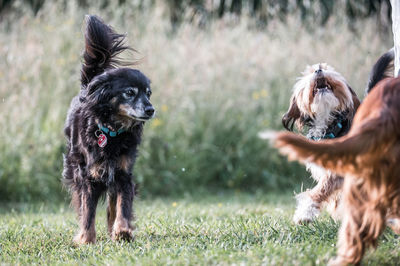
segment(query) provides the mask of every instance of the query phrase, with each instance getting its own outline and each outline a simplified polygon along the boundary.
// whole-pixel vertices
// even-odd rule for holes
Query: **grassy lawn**
[[[111,241],[107,234],[105,222],[105,206],[99,206],[97,220],[97,241],[96,245],[74,246],[72,239],[77,229],[75,215],[67,205],[31,204],[0,206],[0,255],[1,263],[10,264],[82,264],[171,264],[185,265],[190,264],[238,264],[295,265],[325,265],[328,259],[334,255],[338,225],[325,214],[319,221],[307,226],[296,226],[290,221],[294,208],[294,200],[290,193],[283,193],[279,195],[230,193],[215,195],[188,196],[181,198],[165,198],[136,200],[136,240],[131,243],[116,243]],[[399,238],[387,229],[381,239],[379,248],[374,252],[369,252],[363,261],[367,265],[394,265],[400,262]]]

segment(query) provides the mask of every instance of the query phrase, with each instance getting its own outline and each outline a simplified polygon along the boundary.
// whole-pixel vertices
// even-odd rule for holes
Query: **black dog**
[[[132,240],[132,203],[135,191],[131,173],[137,152],[137,148],[140,143],[144,122],[148,120],[154,116],[155,111],[149,100],[151,93],[149,79],[139,71],[131,68],[116,68],[122,63],[115,57],[122,52],[131,48],[123,44],[125,36],[114,32],[112,28],[106,25],[97,16],[88,16],[86,20],[85,48],[81,73],[81,90],[79,95],[72,99],[65,126],[65,133],[67,140],[67,151],[64,157],[64,166],[63,177],[72,194],[72,204],[78,213],[80,224],[80,231],[75,238],[75,243],[94,243],[96,238],[95,227],[95,221],[96,207],[100,196],[106,192],[108,201],[107,213],[108,231],[114,240],[119,239]]]

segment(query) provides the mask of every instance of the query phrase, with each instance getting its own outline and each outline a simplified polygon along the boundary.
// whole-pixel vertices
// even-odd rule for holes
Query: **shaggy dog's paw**
[[[79,245],[84,244],[94,244],[96,242],[96,238],[95,235],[91,234],[90,234],[87,232],[79,232],[74,238],[74,243]]]
[[[392,229],[394,233],[399,234],[400,234],[400,218],[388,218],[386,222],[388,226]]]
[[[319,204],[315,203],[310,197],[307,192],[302,192],[304,193],[301,193],[296,196],[297,204],[296,210],[294,215],[293,220],[296,224],[305,224],[313,221],[319,215],[320,211],[320,209]]]

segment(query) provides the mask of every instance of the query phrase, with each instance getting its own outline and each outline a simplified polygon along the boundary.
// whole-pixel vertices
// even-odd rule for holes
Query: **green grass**
[[[31,204],[11,204],[0,207],[0,262],[7,264],[107,264],[111,265],[128,263],[149,265],[160,264],[186,265],[191,264],[214,264],[317,265],[324,265],[335,253],[335,247],[338,225],[325,214],[315,223],[305,226],[295,226],[291,221],[294,208],[294,200],[290,193],[283,193],[277,195],[258,193],[252,195],[240,193],[221,193],[217,195],[188,196],[181,198],[164,198],[136,200],[135,208],[137,216],[136,223],[136,241],[129,243],[111,241],[106,231],[104,206],[99,205],[97,220],[97,241],[95,245],[74,246],[72,239],[77,229],[77,225],[74,214],[67,205]],[[394,247],[399,246],[399,238],[388,229],[381,238],[379,248],[374,252],[368,252],[364,260],[365,265],[395,265],[400,261],[400,252]]]

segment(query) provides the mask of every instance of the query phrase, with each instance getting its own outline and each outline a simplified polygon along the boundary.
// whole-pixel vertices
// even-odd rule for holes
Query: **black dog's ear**
[[[100,88],[104,89],[105,88],[108,86],[109,76],[107,73],[100,74],[102,75],[97,76],[87,85],[86,90],[87,93],[85,94],[88,96],[92,94]]]
[[[107,73],[104,73],[96,77],[86,86],[82,87],[79,98],[81,102],[86,102],[89,98],[93,100],[96,99],[96,101],[98,101],[105,90],[106,91],[109,87],[109,77]],[[99,93],[95,92],[99,91]]]
[[[375,86],[378,82],[386,78],[393,77],[394,77],[394,71],[395,65],[394,67],[395,55],[394,48],[391,48],[391,49],[382,55],[376,62],[371,70],[368,81],[367,86],[365,91],[365,95],[367,95]]]
[[[292,96],[290,101],[290,105],[288,110],[284,115],[282,118],[282,123],[286,130],[287,129],[289,131],[293,131],[294,124],[297,122],[302,120],[303,119],[299,120],[302,116],[299,108],[296,102],[296,100],[295,96]]]

